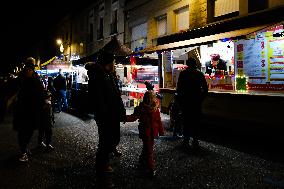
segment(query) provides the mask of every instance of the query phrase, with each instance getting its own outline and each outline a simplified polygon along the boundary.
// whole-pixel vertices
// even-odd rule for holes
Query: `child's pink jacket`
[[[134,121],[138,119],[139,119],[139,123],[140,122],[138,127],[139,131],[139,137],[142,139],[149,139],[158,138],[158,136],[164,135],[164,128],[161,121],[160,112],[158,108],[154,111],[149,110],[149,108],[148,108],[142,104],[141,106],[141,110],[139,111],[139,115],[132,114],[127,116],[127,121],[130,122]]]

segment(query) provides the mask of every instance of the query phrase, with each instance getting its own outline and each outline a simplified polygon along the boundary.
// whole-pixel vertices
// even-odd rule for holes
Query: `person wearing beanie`
[[[34,58],[33,57],[29,57],[25,60],[24,64],[26,69],[27,68],[34,69],[36,65],[36,62]]]
[[[220,73],[217,71],[224,70],[222,71],[227,71],[227,67],[226,62],[225,60],[221,59],[219,54],[212,54],[210,55],[211,59],[211,60],[205,63],[206,69],[205,73],[210,75],[211,77],[211,73],[215,74],[215,72]]]
[[[35,66],[35,59],[31,57],[25,60],[24,64],[24,68],[17,79],[18,88],[13,116],[13,128],[18,134],[18,141],[21,153],[21,156],[19,157],[19,161],[26,162],[28,161],[29,152],[28,147],[34,131],[40,127],[42,123],[42,119],[44,100],[44,88],[42,83],[38,75],[34,70]]]
[[[94,118],[98,127],[99,138],[99,142],[97,151],[96,156],[96,172],[99,178],[108,178],[106,175],[113,171],[113,170],[109,163],[110,157],[112,154],[115,157],[120,157],[122,154],[116,149],[120,141],[120,122],[125,122],[126,118],[126,111],[123,104],[120,94],[119,90],[116,83],[116,78],[114,64],[114,54],[101,50],[98,54],[96,63],[89,64],[84,67],[88,70],[88,75],[89,79],[88,84],[89,90],[90,103],[92,106],[94,113]],[[107,185],[111,185],[113,183],[108,182]]]
[[[198,127],[200,126],[200,122],[202,113],[202,103],[208,92],[208,88],[206,80],[204,75],[198,68],[196,60],[193,58],[189,58],[186,62],[188,67],[180,73],[178,80],[177,87],[177,100],[181,107],[182,112],[183,130],[184,139],[183,140],[183,144],[187,151],[190,147],[189,142],[192,137],[192,145],[193,149],[198,149],[199,145],[198,138]]]

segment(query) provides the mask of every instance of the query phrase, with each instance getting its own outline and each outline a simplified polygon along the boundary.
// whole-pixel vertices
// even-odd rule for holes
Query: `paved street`
[[[115,171],[113,177],[117,188],[220,188],[284,188],[284,164],[274,162],[208,142],[201,141],[201,150],[197,153],[185,153],[180,145],[180,140],[172,139],[170,130],[166,132],[166,136],[156,140],[155,147],[155,151],[157,163],[157,175],[155,179],[149,180],[137,169],[136,165],[140,151],[142,146],[137,134],[137,122],[132,123],[121,124],[121,142],[118,148],[124,153],[120,161],[116,160],[112,162]],[[98,141],[97,129],[93,120],[88,117],[79,117],[64,113],[56,114],[56,123],[54,129],[53,144],[55,148],[54,152],[47,153],[36,148],[36,141],[37,133],[34,135],[31,147],[32,155],[28,163],[21,163],[17,161],[18,149],[16,138],[16,134],[11,127],[11,116],[6,117],[5,122],[0,125],[0,188],[40,189],[45,188],[98,188],[94,171],[95,162],[94,158]],[[164,124],[167,127],[169,119],[167,115],[162,115]]]

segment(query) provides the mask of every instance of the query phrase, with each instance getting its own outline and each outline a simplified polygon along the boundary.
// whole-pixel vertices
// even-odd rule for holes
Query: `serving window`
[[[199,63],[199,68],[205,75],[208,85],[210,91],[239,92],[243,92],[247,93],[252,92],[269,93],[284,93],[284,29],[282,24],[280,24],[248,35],[231,38],[227,38],[212,42],[208,42],[207,44],[193,47],[184,48],[162,52],[163,78],[163,84],[164,88],[168,88],[175,89],[178,81],[179,73],[186,68],[186,60],[190,57],[195,58]]]

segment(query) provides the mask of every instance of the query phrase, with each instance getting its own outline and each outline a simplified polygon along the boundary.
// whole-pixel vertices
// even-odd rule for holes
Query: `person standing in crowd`
[[[139,133],[139,137],[143,143],[143,148],[139,158],[139,164],[144,168],[146,168],[147,175],[151,178],[155,176],[155,172],[154,149],[154,139],[160,136],[164,135],[164,128],[161,121],[160,112],[158,106],[159,106],[157,101],[156,94],[150,90],[145,92],[142,102],[135,109],[134,114],[127,116],[127,121],[130,122],[134,121],[139,118],[139,127],[138,125]]]
[[[123,104],[120,94],[119,90],[116,83],[116,77],[114,67],[114,55],[103,50],[100,50],[95,64],[87,64],[85,67],[88,71],[89,80],[88,83],[90,98],[92,105],[94,109],[94,118],[96,121],[98,128],[99,138],[99,142],[97,151],[96,156],[96,171],[98,176],[103,176],[104,179],[107,173],[113,172],[113,170],[109,163],[109,159],[111,154],[119,158],[122,154],[116,149],[120,141],[120,121],[124,122],[126,119],[126,111]],[[112,182],[106,182],[108,187],[112,185]]]
[[[189,145],[189,141],[191,137],[193,138],[192,145],[193,149],[198,149],[199,145],[198,138],[198,126],[199,128],[202,112],[202,103],[208,92],[208,88],[206,80],[204,75],[197,67],[197,61],[193,58],[189,58],[186,62],[188,67],[180,73],[178,80],[177,87],[177,99],[181,107],[182,112],[183,126],[183,132],[184,138],[183,142],[184,146],[188,149]]]
[[[122,92],[123,83],[120,77],[120,75],[116,75],[117,83],[118,88],[120,92],[121,94]]]
[[[66,111],[68,107],[66,92],[67,86],[66,79],[61,69],[59,69],[59,73],[55,79],[54,80],[54,87],[56,91],[56,98],[57,108],[57,112]]]
[[[16,94],[18,90],[17,79],[15,79],[15,76],[11,74],[10,73],[7,79],[8,80],[3,80],[2,86],[0,88],[0,124],[2,119],[3,122],[4,120],[6,112],[7,111],[13,106],[12,105],[16,96]]]
[[[180,105],[177,99],[177,95],[175,94],[173,99],[169,106],[170,124],[170,128],[171,128],[173,132],[173,136],[178,138],[182,137],[182,113]]]
[[[50,151],[54,149],[55,148],[51,145],[52,133],[52,128],[55,122],[54,117],[54,115],[52,107],[52,96],[51,92],[47,91],[45,91],[44,96],[44,102],[42,120],[42,124],[39,128],[38,143],[40,147],[44,147],[47,151]]]
[[[50,75],[47,79],[47,89],[46,87],[47,91],[49,91],[51,93],[52,97],[52,102],[54,99],[56,91],[53,84],[53,77],[51,76]]]
[[[28,149],[28,145],[33,134],[34,130],[38,129],[42,123],[43,108],[44,102],[44,88],[41,82],[38,74],[34,71],[35,65],[35,59],[31,57],[25,60],[24,67],[23,71],[20,73],[18,79],[17,77],[18,90],[16,98],[14,113],[13,118],[13,129],[18,132],[18,142],[20,147],[21,153],[21,157],[20,155],[19,161],[26,162],[28,161],[29,150]]]
[[[72,75],[69,73],[67,73],[66,78],[66,87],[67,93],[66,91],[67,101],[68,105],[70,105],[71,96],[72,82]]]

